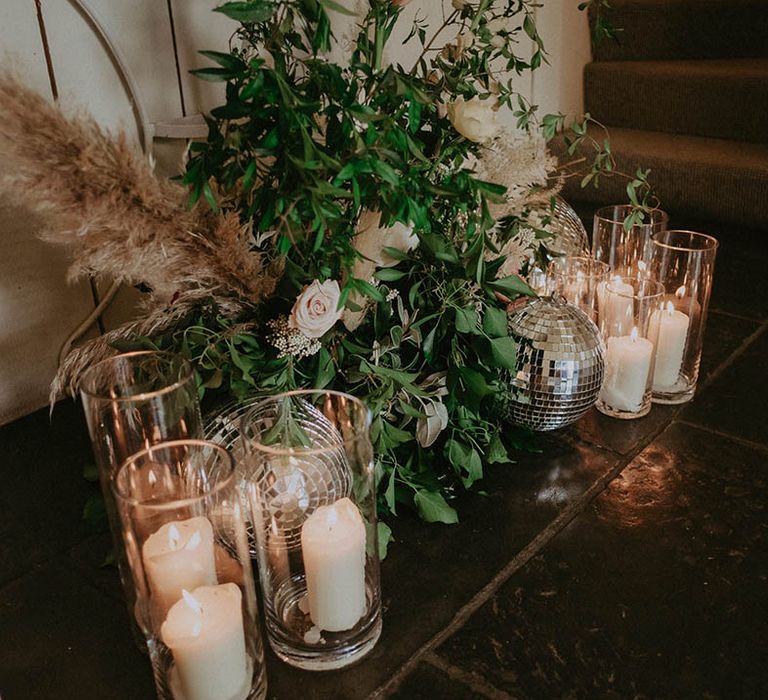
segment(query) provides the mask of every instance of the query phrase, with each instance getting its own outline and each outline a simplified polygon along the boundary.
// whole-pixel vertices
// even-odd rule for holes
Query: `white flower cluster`
[[[268,322],[271,333],[268,337],[268,341],[279,351],[278,357],[291,357],[298,359],[316,354],[323,347],[318,339],[306,337],[299,329],[289,327],[289,320],[287,316],[281,316]]]
[[[499,249],[499,256],[488,251],[485,256],[487,260],[504,256],[506,259],[497,272],[497,279],[518,274],[524,263],[532,260],[535,253],[534,248],[536,241],[536,235],[533,229],[524,226],[514,236],[501,245],[494,241]]]
[[[510,129],[506,129],[482,150],[476,169],[479,178],[501,184],[507,187],[507,203],[500,212],[498,204],[491,212],[497,217],[519,211],[533,188],[546,188],[549,175],[557,166],[557,160],[549,153],[543,135],[521,134]]]

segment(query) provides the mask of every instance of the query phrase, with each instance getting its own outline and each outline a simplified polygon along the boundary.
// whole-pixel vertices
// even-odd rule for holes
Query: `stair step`
[[[635,61],[593,62],[584,67],[585,109],[599,121],[610,126],[768,143],[768,58],[748,58],[692,61]]]
[[[657,132],[616,128],[609,130],[612,150],[617,162],[617,170],[633,174],[638,167],[651,168],[650,180],[660,201],[660,206],[670,214],[758,228],[768,219],[768,145]],[[579,188],[579,178],[569,179],[562,194],[568,201],[601,204],[616,204],[627,202],[626,179],[615,176],[601,179],[599,188]],[[561,143],[554,142],[551,148],[563,163],[574,158],[565,154]],[[602,141],[602,131],[596,130],[592,134]],[[582,155],[589,155],[586,149]]]
[[[602,40],[593,52],[595,60],[617,61],[622,60],[654,60],[745,57],[768,57],[768,2],[764,0],[613,0],[611,9],[606,11],[606,16],[614,27],[619,28],[619,43],[611,40]]]

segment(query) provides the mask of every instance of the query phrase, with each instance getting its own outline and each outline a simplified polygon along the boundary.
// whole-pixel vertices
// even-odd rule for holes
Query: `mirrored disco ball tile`
[[[559,299],[542,297],[533,300],[509,318],[509,330],[518,342],[516,369],[514,373],[508,372],[505,377],[512,388],[512,394],[505,403],[508,418],[514,422],[538,431],[554,430],[576,421],[595,403],[603,380],[604,366],[603,352],[597,327],[583,312]]]

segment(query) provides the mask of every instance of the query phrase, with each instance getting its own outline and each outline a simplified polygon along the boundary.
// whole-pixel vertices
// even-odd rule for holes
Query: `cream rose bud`
[[[297,329],[308,338],[319,338],[331,328],[341,316],[341,311],[337,308],[340,296],[340,290],[337,280],[327,280],[321,284],[319,281],[315,280],[303,290],[296,300],[290,314],[288,322],[289,328]]]
[[[496,119],[495,100],[491,99],[481,100],[478,95],[466,102],[462,96],[448,106],[448,116],[455,129],[464,137],[477,143],[483,143],[489,141],[497,134],[499,129]]]

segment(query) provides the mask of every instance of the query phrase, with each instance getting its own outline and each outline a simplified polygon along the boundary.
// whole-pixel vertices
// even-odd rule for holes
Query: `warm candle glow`
[[[203,608],[199,601],[190,593],[186,589],[182,589],[182,596],[185,602],[194,612],[198,614],[202,614]]]
[[[686,287],[685,286],[681,286],[676,290],[675,295],[676,296],[680,299],[682,299],[685,295],[686,291]]]
[[[630,336],[632,340],[632,342],[636,342],[638,338],[639,333],[637,327],[633,327],[631,331]]]
[[[168,530],[168,538],[169,546],[171,550],[176,550],[179,548],[180,538],[180,534],[177,528],[174,524],[171,524]]]
[[[191,551],[195,549],[200,545],[201,541],[201,535],[199,531],[196,531],[192,536],[184,547],[184,550]]]
[[[675,310],[675,308],[672,302],[668,300],[666,308],[667,314],[670,318],[673,314]]]

